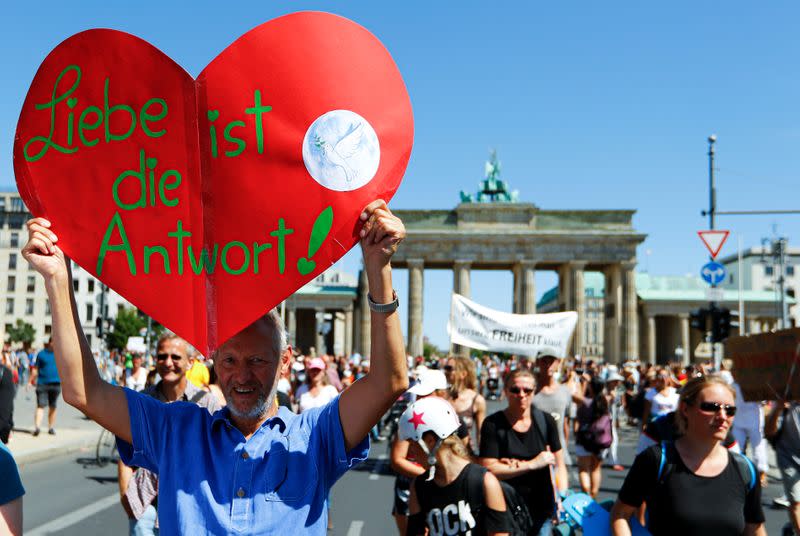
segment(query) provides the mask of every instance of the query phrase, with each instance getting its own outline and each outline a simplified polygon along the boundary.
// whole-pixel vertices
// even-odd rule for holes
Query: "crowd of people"
[[[472,466],[476,463],[514,491],[503,490],[509,504],[523,503],[528,509],[523,533],[549,535],[559,520],[560,502],[571,488],[598,497],[603,470],[624,471],[617,454],[620,426],[639,433],[635,459],[612,511],[613,534],[630,534],[630,519],[647,526],[652,534],[765,534],[760,489],[767,485],[767,440],[774,448],[786,496],[776,500],[788,507],[789,521],[784,528],[785,535],[800,534],[798,502],[800,483],[800,405],[783,401],[764,403],[745,401],[726,361],[718,372],[709,365],[661,366],[629,362],[619,365],[542,355],[537,359],[512,356],[506,359],[485,355],[479,358],[444,357],[416,363],[410,392],[416,399],[401,419],[400,433],[392,450],[392,467],[398,475],[391,509],[401,534],[466,534],[473,526],[491,532],[514,531],[515,525],[497,519],[494,482]],[[484,397],[506,399],[506,408],[487,417]],[[572,437],[576,460],[569,459],[568,446]],[[755,464],[739,453],[748,447]],[[500,395],[491,379],[500,376]],[[432,404],[428,398],[438,398],[448,404]],[[465,397],[462,393],[464,384],[472,388]],[[425,427],[408,426],[424,419]]]
[[[785,500],[795,532],[798,524],[800,433],[798,404],[746,402],[726,363],[716,375],[707,365],[661,366],[629,362],[620,366],[576,358],[483,355],[479,357],[438,356],[407,358],[411,387],[396,403],[418,409],[423,398],[447,401],[444,406],[433,403],[429,412],[450,409],[454,416],[441,428],[426,428],[434,434],[426,439],[408,432],[408,423],[401,418],[394,431],[388,419],[370,429],[372,441],[391,440],[391,465],[397,475],[390,509],[400,534],[439,533],[448,521],[443,509],[456,488],[467,490],[476,478],[485,484],[485,514],[505,500],[498,481],[515,489],[532,522],[529,534],[548,534],[557,518],[559,502],[571,487],[597,497],[604,470],[623,471],[618,454],[620,427],[639,431],[636,461],[629,472],[614,511],[616,519],[637,518],[641,523],[681,529],[675,511],[687,513],[687,522],[701,527],[685,489],[697,489],[692,478],[717,477],[725,457],[714,449],[705,452],[707,460],[683,445],[704,442],[692,435],[691,414],[680,412],[681,401],[713,416],[707,436],[733,454],[748,445],[759,486],[747,486],[741,519],[725,520],[738,530],[743,519],[756,535],[763,520],[759,488],[767,484],[767,436],[772,440],[786,488]],[[171,334],[160,339],[153,354],[114,351],[93,354],[102,379],[144,393],[163,402],[190,401],[213,413],[227,404],[213,364],[181,339]],[[357,354],[335,356],[310,350],[303,352],[296,348],[277,382],[276,403],[297,414],[325,406],[370,370],[370,361]],[[48,408],[48,431],[55,434],[55,407],[61,388],[50,342],[37,352],[3,348],[0,372],[0,439],[7,444],[13,425],[13,393],[21,388],[37,395],[34,435],[38,434],[44,408]],[[148,469],[131,468],[119,462],[120,501],[131,523],[131,534],[157,534],[158,476]],[[647,480],[664,444],[671,445],[665,455],[680,461],[686,472],[656,498],[647,495],[654,485]],[[473,498],[461,497],[473,501],[470,508],[455,509],[460,527],[509,528],[502,516],[474,517],[481,507]],[[487,416],[487,399],[505,401],[506,409]],[[697,378],[705,379],[699,392],[687,392],[686,384]],[[438,463],[443,467],[437,478],[424,479]],[[438,508],[439,513],[420,521],[419,513]],[[697,400],[706,392],[720,403]],[[447,448],[438,452],[436,434]],[[732,474],[720,487],[730,490]],[[615,534],[625,534],[625,528],[615,528]]]
[[[22,254],[45,279],[54,313],[53,342],[34,354],[4,348],[0,385],[36,387],[35,434],[47,406],[49,432],[55,434],[55,408],[59,396],[116,435],[121,460],[118,467],[121,505],[129,520],[131,534],[226,532],[260,533],[272,531],[322,533],[330,526],[330,488],[347,469],[366,458],[370,438],[391,441],[391,467],[398,473],[390,506],[400,535],[549,534],[564,518],[562,502],[572,488],[597,498],[604,470],[623,471],[618,455],[619,431],[623,425],[639,432],[637,454],[610,514],[613,535],[631,535],[631,524],[645,524],[652,534],[765,534],[760,495],[768,466],[764,439],[773,443],[791,518],[785,534],[800,534],[800,404],[780,400],[769,405],[745,401],[727,366],[661,366],[630,362],[614,365],[592,360],[552,356],[405,356],[389,262],[406,231],[382,201],[376,201],[362,213],[361,242],[368,278],[372,326],[371,360],[358,355],[338,356],[292,348],[279,315],[273,310],[224,343],[209,359],[197,354],[186,341],[171,333],[160,338],[152,355],[129,353],[92,354],[74,317],[69,268],[45,219],[29,221],[30,239]],[[24,491],[9,451],[0,448],[0,467],[11,476],[0,487],[0,531],[21,532],[21,498]],[[193,444],[192,471],[182,465],[187,440]],[[487,400],[499,400],[503,409],[487,415]],[[739,452],[749,444],[755,464]],[[252,481],[265,482],[265,489],[250,489]]]

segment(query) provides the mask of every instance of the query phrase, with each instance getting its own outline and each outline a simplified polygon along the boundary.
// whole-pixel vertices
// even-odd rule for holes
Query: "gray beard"
[[[248,411],[243,412],[236,408],[232,400],[225,393],[226,404],[231,414],[236,417],[241,419],[252,420],[260,419],[266,416],[269,410],[274,403],[277,391],[277,383],[275,383],[268,395],[261,394],[258,399],[255,405]]]

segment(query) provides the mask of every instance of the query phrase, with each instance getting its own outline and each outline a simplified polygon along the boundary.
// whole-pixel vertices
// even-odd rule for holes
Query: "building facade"
[[[704,341],[705,334],[690,328],[690,311],[709,306],[706,292],[709,286],[697,276],[657,276],[639,272],[635,276],[636,281],[638,325],[640,329],[638,355],[644,362],[664,364],[671,362],[681,362],[685,364],[711,357],[711,346]],[[605,315],[596,313],[605,309],[605,278],[603,274],[591,272],[585,274],[586,311],[577,311],[585,319],[583,343],[575,352],[592,360],[606,355],[601,334],[605,332]],[[778,325],[779,311],[774,304],[774,293],[767,290],[746,290],[741,296],[745,311],[743,329],[744,334],[759,333],[776,329]],[[553,287],[544,294],[536,309],[541,312],[554,312],[560,310],[558,294],[560,287]],[[725,288],[720,306],[739,312],[739,290]]]
[[[781,304],[780,300],[778,279],[780,275],[780,265],[773,264],[770,252],[764,247],[756,247],[742,251],[742,259],[741,274],[738,259],[738,253],[717,260],[726,267],[727,275],[725,281],[720,286],[726,289],[738,289],[740,284],[744,290],[753,291],[760,291],[771,293],[776,313],[780,317]],[[800,266],[800,248],[787,247],[786,251],[784,268],[785,292],[790,301],[795,301],[789,305],[789,320],[792,326],[800,326],[800,307],[796,302],[796,298],[800,292],[800,276],[796,267]]]
[[[0,192],[0,212],[3,222],[0,226],[0,302],[3,308],[3,316],[0,325],[4,342],[10,328],[20,319],[33,326],[36,336],[33,344],[34,348],[40,348],[50,336],[52,328],[50,306],[42,279],[22,257],[21,250],[29,238],[25,223],[32,217],[17,192]],[[73,262],[73,285],[81,324],[93,351],[100,350],[103,342],[96,336],[96,318],[100,316],[100,302],[104,303],[108,317],[115,317],[120,307],[131,307],[130,303],[115,292],[106,289],[102,300],[103,284]]]

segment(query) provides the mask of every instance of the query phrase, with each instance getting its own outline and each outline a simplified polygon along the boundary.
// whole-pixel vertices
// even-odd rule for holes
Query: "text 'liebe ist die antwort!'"
[[[261,262],[276,262],[278,274],[284,274],[286,267],[286,240],[296,232],[280,217],[262,241],[245,242],[236,240],[195,249],[191,244],[192,231],[179,218],[162,243],[144,246],[141,252],[134,252],[124,222],[124,215],[132,211],[156,210],[161,211],[179,207],[184,177],[180,170],[171,168],[140,148],[135,162],[122,166],[116,177],[109,177],[115,208],[98,248],[96,273],[101,276],[105,259],[111,254],[125,255],[131,275],[154,273],[155,265],[166,274],[212,274],[218,265],[228,274],[259,273]],[[69,65],[63,69],[54,82],[50,101],[35,104],[36,110],[49,115],[49,131],[24,140],[23,158],[32,165],[45,161],[53,154],[68,155],[96,149],[105,145],[129,143],[136,130],[151,140],[164,139],[170,134],[166,126],[169,109],[166,99],[156,96],[148,99],[139,108],[123,103],[112,103],[110,78],[103,79],[102,102],[85,103],[86,98],[81,95],[82,69],[77,65]],[[249,149],[244,135],[248,129],[254,129],[256,154],[263,155],[265,151],[265,118],[273,107],[262,103],[262,92],[256,88],[253,95],[253,105],[244,109],[242,117],[217,126],[218,110],[207,110],[210,158],[236,158]],[[332,208],[327,206],[318,216],[310,246],[316,241],[316,249],[330,229],[333,217]],[[261,258],[266,250],[274,250],[265,260]]]

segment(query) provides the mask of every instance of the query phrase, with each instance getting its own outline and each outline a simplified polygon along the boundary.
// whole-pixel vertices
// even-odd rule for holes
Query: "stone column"
[[[623,323],[622,321],[623,340],[622,359],[639,358],[638,304],[638,297],[636,292],[635,271],[636,261],[621,262],[623,289]]]
[[[470,281],[470,274],[471,262],[464,260],[456,260],[454,263],[454,292],[468,298],[471,296]],[[458,355],[469,357],[469,347],[453,344],[452,346],[452,353]]]
[[[585,281],[584,274],[585,262],[573,262],[569,264],[572,278],[573,302],[572,309],[577,312],[578,318],[573,339],[573,355],[583,353],[586,318],[585,295]]]
[[[455,292],[469,299],[471,295],[470,282],[470,274],[471,262],[463,260],[456,260],[454,264],[454,292]]]
[[[604,312],[604,358],[607,363],[622,363],[620,349],[622,318],[622,295],[621,270],[618,264],[606,266],[605,273]]]
[[[362,269],[359,275],[359,285],[358,304],[360,312],[359,339],[358,343],[359,351],[363,357],[369,359],[371,351],[371,314],[368,303],[368,283],[365,269]]]
[[[423,299],[424,277],[424,263],[422,259],[410,259],[407,261],[409,278],[408,319],[407,344],[407,350],[409,354],[416,357],[423,354]]]
[[[522,260],[518,262],[513,266],[514,284],[514,307],[513,312],[519,314],[532,314],[536,312],[535,291],[535,261]]]
[[[656,321],[654,315],[647,315],[647,348],[648,352],[647,359],[649,364],[656,364],[657,360],[656,341]]]
[[[295,346],[296,344],[296,310],[294,306],[289,306],[287,303],[286,310],[286,326],[288,337],[288,341],[290,345]]]
[[[682,365],[686,366],[691,362],[692,354],[690,334],[690,322],[689,315],[684,313],[679,314],[681,330],[681,344],[683,351]]]
[[[562,264],[558,269],[559,282],[558,283],[558,307],[559,311],[566,311],[571,310],[573,299],[573,292],[572,279],[569,264]]]
[[[324,337],[321,333],[322,327],[324,323],[324,318],[325,310],[321,308],[315,308],[315,349],[318,357],[326,353],[326,350]]]
[[[344,351],[345,355],[349,357],[353,352],[353,330],[354,326],[353,317],[353,306],[349,305],[344,311],[345,315],[345,334]]]

